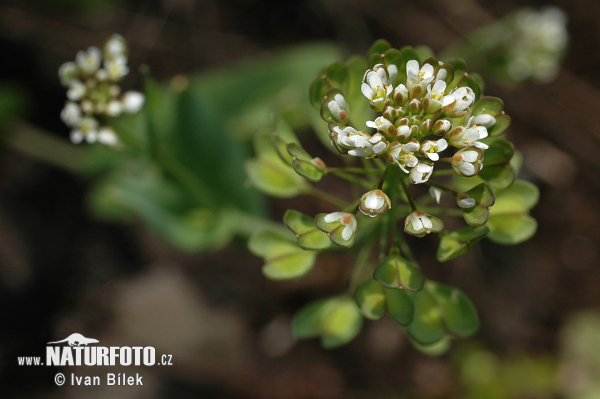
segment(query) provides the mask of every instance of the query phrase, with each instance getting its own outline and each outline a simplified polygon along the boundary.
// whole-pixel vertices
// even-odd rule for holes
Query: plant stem
[[[364,180],[352,175],[350,175],[341,170],[339,171],[334,171],[330,173],[334,175],[351,183],[353,183],[362,187],[367,188],[371,187],[371,184]]]
[[[309,195],[328,203],[338,208],[343,209],[347,207],[348,203],[332,195],[313,186],[309,186],[308,190],[303,193]]]
[[[46,131],[32,125],[24,121],[15,121],[3,129],[2,140],[12,149],[33,158],[68,171],[74,173],[81,173],[84,168],[84,160],[88,150],[74,145],[68,141],[57,137]]]
[[[413,212],[417,210],[415,203],[409,191],[405,181],[403,177],[402,176],[399,180],[402,187],[405,193],[406,197]]]
[[[372,245],[364,245],[360,250],[357,256],[352,272],[348,288],[348,294],[352,295],[358,286],[364,281],[368,279],[368,276],[373,273],[368,273],[370,269],[375,266],[369,261]]]
[[[455,171],[452,169],[445,169],[441,170],[434,170],[432,174],[432,176],[446,176],[455,174]]]

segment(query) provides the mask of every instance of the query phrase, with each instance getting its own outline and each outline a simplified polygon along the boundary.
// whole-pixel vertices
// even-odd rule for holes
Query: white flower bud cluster
[[[417,60],[409,60],[406,65],[406,82],[394,84],[398,77],[398,66],[379,64],[366,71],[361,88],[362,93],[369,101],[372,109],[382,114],[373,121],[366,122],[367,127],[377,130],[372,133],[358,130],[336,117],[329,126],[332,143],[340,153],[369,158],[384,156],[391,163],[396,165],[409,176],[411,183],[418,184],[428,181],[434,169],[434,163],[441,160],[440,154],[452,146],[459,151],[442,160],[450,163],[458,175],[472,176],[478,173],[483,165],[483,152],[488,146],[480,141],[489,135],[487,130],[497,122],[493,116],[486,114],[468,117],[475,100],[475,92],[469,86],[451,87],[452,67],[436,60],[432,59],[420,66]],[[348,109],[345,99],[339,97],[336,104],[343,104],[344,120],[348,120]]]
[[[129,91],[122,93],[118,83],[130,72],[127,65],[128,47],[126,42],[122,36],[114,33],[105,44],[103,50],[93,46],[84,51],[79,51],[76,56],[75,61],[67,62],[60,66],[58,73],[62,85],[67,88],[67,101],[60,115],[64,123],[71,128],[70,138],[73,143],[77,144],[83,141],[90,143],[98,142],[110,147],[116,147],[120,144],[119,139],[114,129],[103,122],[112,117],[116,117],[125,113],[137,113],[142,107],[145,101],[145,97],[142,93],[135,91]]]

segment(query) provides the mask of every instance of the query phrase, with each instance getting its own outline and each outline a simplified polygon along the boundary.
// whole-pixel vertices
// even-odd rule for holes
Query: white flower
[[[411,169],[409,175],[410,182],[414,184],[419,184],[427,182],[433,171],[433,165],[428,163],[421,162]]]
[[[429,191],[429,193],[434,200],[439,204],[440,202],[442,191],[442,190],[433,186],[430,186]]]
[[[341,122],[345,124],[348,120],[349,108],[345,98],[341,93],[336,93],[333,97],[333,99],[328,102],[327,106],[333,117],[337,119],[337,121]]]
[[[411,127],[403,124],[403,125],[398,126],[395,131],[395,135],[397,139],[402,141],[406,140],[411,136],[412,132]]]
[[[118,137],[116,133],[112,128],[108,127],[103,127],[98,130],[97,141],[102,144],[112,147],[116,146],[119,142]]]
[[[107,41],[104,46],[104,54],[105,58],[111,58],[115,56],[126,56],[127,50],[127,45],[125,39],[121,35],[117,34],[113,34]]]
[[[109,77],[113,80],[119,80],[123,77],[129,73],[129,69],[127,66],[127,58],[122,55],[116,55],[109,59],[104,61],[104,65]]]
[[[391,208],[391,202],[389,198],[382,190],[376,189],[377,190],[370,191],[364,194],[361,198],[359,204],[359,208],[362,213],[368,216],[373,217],[377,216],[382,214]]]
[[[78,70],[77,65],[73,62],[66,62],[60,66],[58,72],[61,83],[64,86],[68,86],[73,80],[77,79],[78,75]]]
[[[76,144],[82,142],[84,138],[87,142],[91,143],[95,142],[97,138],[98,128],[98,123],[96,119],[91,117],[83,118],[80,124],[77,128],[72,130],[70,136],[72,142]]]
[[[82,114],[81,109],[78,104],[68,101],[62,111],[60,115],[61,119],[67,126],[72,127],[78,126],[82,120]]]
[[[455,118],[464,116],[473,103],[476,96],[471,88],[464,86],[466,87],[461,87],[454,90],[449,94],[442,98],[442,108],[444,113],[451,118]]]
[[[424,98],[423,105],[426,112],[430,113],[434,113],[441,109],[442,105],[442,100],[444,96],[446,88],[446,82],[439,80],[432,85],[431,84],[427,86],[427,93]]]
[[[389,136],[394,134],[395,128],[392,122],[382,116],[381,116],[372,121],[367,121],[366,126],[377,129],[377,131]]]
[[[488,136],[487,129],[483,126],[472,125],[471,127],[460,126],[456,128],[451,131],[448,137],[449,143],[453,146],[457,148],[465,148],[471,146],[475,146],[479,148],[486,149],[489,147],[485,144],[478,141]]]
[[[390,82],[388,77],[388,73],[385,66],[382,64],[376,64],[372,70],[366,70],[361,87],[362,94],[369,99],[372,108],[379,112],[382,111],[386,101],[393,90],[393,87]]]
[[[398,68],[395,64],[391,64],[387,66],[387,68],[388,72],[390,81],[393,86],[397,85],[396,84],[398,72]]]
[[[82,71],[90,75],[94,73],[99,68],[102,57],[102,53],[97,47],[93,47],[89,47],[87,51],[79,51],[76,56],[76,60],[77,64]]]
[[[419,211],[415,211],[409,214],[407,218],[412,224],[413,229],[417,231],[431,229],[433,226],[431,219],[424,213]]]
[[[476,201],[472,198],[467,195],[462,193],[458,193],[456,198],[458,206],[464,209],[472,208],[476,205]]]
[[[476,175],[481,169],[483,165],[483,150],[474,146],[457,151],[451,159],[451,165],[458,174],[462,176],[468,177]]]
[[[492,116],[488,114],[481,114],[476,116],[472,116],[468,121],[467,126],[478,125],[485,126],[483,127],[489,128],[493,126],[496,122],[496,119]]]
[[[135,91],[128,91],[123,94],[122,99],[123,107],[123,111],[127,113],[137,113],[143,106],[145,101],[145,97],[142,93]]]
[[[409,173],[407,168],[411,168],[417,165],[418,161],[414,154],[420,147],[418,142],[414,139],[407,143],[403,144],[396,142],[390,144],[387,154],[388,160],[389,161],[398,165],[405,173]]]
[[[360,139],[355,139],[355,149],[348,151],[348,155],[370,158],[383,154],[387,149],[389,145],[388,143],[380,133],[376,133],[376,134],[369,138],[365,140],[365,137],[360,137]],[[357,136],[353,136],[352,138],[357,138]]]
[[[340,222],[344,226],[345,226],[342,232],[342,237],[345,241],[349,241],[356,232],[357,230],[357,222],[355,218],[352,214],[343,212],[333,212],[325,215],[323,220],[327,223]]]
[[[407,76],[407,87],[412,97],[419,97],[428,85],[435,79],[433,75],[434,71],[433,65],[428,64],[423,65],[419,70],[419,62],[415,60],[408,61],[406,66]]]
[[[87,87],[80,81],[76,79],[70,81],[68,87],[69,87],[67,93],[67,98],[72,101],[77,101],[84,97],[87,92]]]
[[[440,139],[436,141],[431,140],[427,140],[422,143],[420,150],[421,155],[426,156],[433,161],[439,161],[439,155],[438,153],[444,151],[448,146],[446,139]]]
[[[123,103],[117,100],[111,100],[107,105],[105,111],[108,116],[115,117],[120,116],[123,111]]]

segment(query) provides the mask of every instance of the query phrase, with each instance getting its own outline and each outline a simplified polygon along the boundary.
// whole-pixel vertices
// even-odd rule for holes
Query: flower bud
[[[456,197],[457,202],[458,206],[464,209],[473,208],[476,204],[476,200],[463,193],[458,193]]]
[[[432,119],[426,118],[422,120],[421,125],[421,131],[424,133],[428,133],[432,128],[434,124],[434,122]]]
[[[384,135],[384,136],[389,137],[393,136],[395,132],[395,128],[393,124],[387,119],[383,117],[379,117],[372,121],[367,121],[366,124],[369,127],[377,129],[377,131]]]
[[[400,84],[393,92],[392,97],[394,101],[397,105],[402,105],[406,103],[406,102],[409,98],[409,94],[407,89],[405,85],[404,84]]]
[[[451,159],[451,164],[455,172],[461,176],[468,177],[473,176],[479,173],[483,166],[483,158],[484,154],[482,149],[472,146],[460,150],[454,154],[454,155]]]
[[[420,113],[422,109],[422,104],[420,100],[416,98],[413,98],[408,104],[408,110],[415,114],[417,113]]]
[[[432,129],[434,134],[438,136],[443,136],[450,130],[452,126],[451,122],[445,119],[441,119],[437,121],[434,124]]]
[[[380,215],[384,213],[391,208],[391,202],[389,198],[382,190],[376,189],[377,190],[370,191],[364,194],[361,198],[359,204],[359,208],[362,213],[368,216],[373,217]]]

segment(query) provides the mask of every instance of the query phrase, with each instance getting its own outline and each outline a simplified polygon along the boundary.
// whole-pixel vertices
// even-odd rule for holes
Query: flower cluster
[[[65,124],[71,128],[70,139],[75,144],[85,141],[89,143],[98,142],[110,147],[118,147],[119,139],[114,129],[103,122],[110,117],[116,117],[125,113],[133,114],[139,111],[144,104],[145,98],[143,94],[135,91],[129,91],[122,93],[118,83],[129,73],[128,60],[128,45],[122,36],[114,34],[106,42],[102,50],[96,47],[90,47],[85,51],[79,51],[74,62],[67,62],[59,67],[59,77],[62,85],[67,88],[67,101],[61,113],[61,118]]]
[[[434,60],[421,66],[417,60],[409,60],[406,64],[406,81],[398,82],[398,66],[394,64],[377,64],[365,72],[361,90],[370,103],[370,108],[382,114],[374,120],[367,122],[366,126],[376,130],[370,133],[358,130],[347,124],[349,111],[344,96],[337,91],[334,96],[328,95],[325,101],[334,118],[329,127],[332,143],[340,153],[365,158],[383,157],[409,175],[410,183],[417,184],[427,182],[434,169],[434,163],[442,160],[450,163],[458,174],[467,177],[476,175],[483,166],[483,151],[488,146],[480,141],[488,136],[488,129],[497,122],[493,116],[485,114],[470,117],[465,122],[463,117],[469,113],[475,101],[475,93],[469,86],[451,87],[453,75],[447,64]],[[459,150],[448,159],[439,156],[451,146]]]

